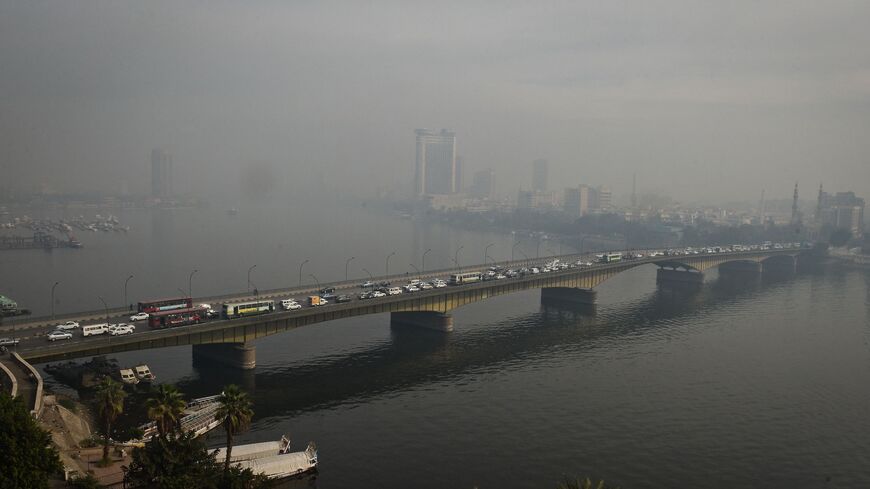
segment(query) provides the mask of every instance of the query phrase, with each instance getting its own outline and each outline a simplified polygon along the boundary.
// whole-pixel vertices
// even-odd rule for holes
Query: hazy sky
[[[679,199],[756,200],[764,187],[769,198],[789,197],[795,180],[800,180],[803,196],[812,199],[820,180],[831,190],[852,189],[870,198],[870,1],[770,1],[431,2],[331,1],[161,2],[0,0],[0,178],[47,182],[60,189],[117,188],[125,180],[133,192],[148,190],[150,149],[161,146],[172,152],[183,186],[197,191],[238,178],[239,167],[272,167],[285,180],[326,179],[332,189],[411,184],[414,164],[414,128],[454,128],[469,181],[473,170],[493,166],[501,193],[530,183],[531,161],[542,156],[551,160],[551,186],[558,188],[579,183],[608,184],[621,196],[630,191],[632,173],[637,172],[639,190],[665,192]]]

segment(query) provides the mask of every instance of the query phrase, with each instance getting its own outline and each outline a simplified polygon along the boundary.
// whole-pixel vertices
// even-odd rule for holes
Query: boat
[[[136,376],[133,369],[120,369],[119,372],[121,382],[127,385],[135,386],[135,385],[139,384],[140,380]]]
[[[204,434],[218,426],[220,422],[216,417],[216,412],[220,405],[219,400],[220,395],[215,395],[206,397],[194,399],[189,402],[184,412],[184,414],[179,420],[181,431],[192,433],[196,437],[200,436]],[[157,424],[152,421],[139,427],[143,434],[140,442],[146,442],[153,438],[157,433]]]
[[[139,381],[144,382],[153,382],[157,377],[152,373],[147,365],[142,364],[134,367],[135,374]]]
[[[317,448],[314,442],[310,442],[304,451],[290,452],[290,441],[286,436],[282,436],[280,441],[266,442],[234,446],[231,453],[230,463],[243,470],[250,469],[255,474],[265,475],[268,479],[279,479],[292,477],[316,471],[318,460]],[[224,447],[209,450],[209,454],[213,454],[220,458],[220,452]]]

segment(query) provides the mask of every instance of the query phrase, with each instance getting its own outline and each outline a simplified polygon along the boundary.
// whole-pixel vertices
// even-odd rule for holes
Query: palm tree
[[[234,434],[238,433],[248,426],[253,416],[252,404],[246,393],[240,389],[237,385],[230,385],[225,387],[218,399],[220,404],[216,412],[215,419],[222,423],[227,435],[226,452],[224,471],[228,474],[230,463],[233,439]]]
[[[109,462],[109,444],[111,427],[118,415],[122,413],[124,408],[124,400],[126,395],[121,384],[112,380],[109,376],[105,376],[98,385],[96,393],[96,398],[98,414],[104,424],[104,433],[103,458],[102,463],[107,466]]]
[[[146,401],[147,413],[148,417],[157,424],[158,433],[161,437],[165,438],[170,431],[175,432],[180,431],[180,419],[188,404],[183,400],[181,392],[174,385],[160,384],[157,389]]]

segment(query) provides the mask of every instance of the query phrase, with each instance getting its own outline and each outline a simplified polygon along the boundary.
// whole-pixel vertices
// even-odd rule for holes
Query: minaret
[[[817,224],[821,221],[821,216],[823,204],[823,195],[824,197],[823,187],[822,183],[820,183],[817,201],[817,205],[815,214],[814,219]]]
[[[800,220],[798,210],[798,183],[796,182],[794,190],[793,198],[792,211],[791,223],[794,225],[799,224]]]
[[[634,173],[633,176],[632,192],[631,199],[631,205],[632,209],[636,209],[637,207],[636,183],[636,173]]]
[[[765,191],[766,190],[762,189],[760,201],[759,206],[759,218],[760,224],[764,224],[765,218],[764,220],[765,214]]]

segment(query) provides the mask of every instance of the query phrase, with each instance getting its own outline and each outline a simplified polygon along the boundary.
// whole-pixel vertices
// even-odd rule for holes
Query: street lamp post
[[[188,297],[192,299],[192,281],[193,275],[197,273],[199,269],[195,269],[189,274],[189,278]]]
[[[130,303],[128,301],[128,297],[127,293],[128,289],[128,285],[129,281],[134,277],[132,274],[126,278],[124,285],[124,305],[128,307],[129,310],[132,310],[132,307],[130,307]]]
[[[390,258],[396,254],[396,252],[394,251],[387,255],[386,260],[386,276],[389,276],[389,264]]]
[[[409,264],[416,272],[419,275],[417,276],[421,276],[422,274],[420,270],[413,264]]]
[[[374,283],[373,278],[373,276],[370,271],[369,272],[366,268],[362,268],[362,271],[366,272],[366,274],[368,274],[370,278],[370,282]],[[373,284],[372,286],[374,286]]]
[[[511,261],[515,260],[514,259],[514,253],[515,249],[522,243],[519,241],[518,241],[512,246],[511,253]]]
[[[486,265],[487,261],[488,253],[488,249],[493,246],[494,246],[494,243],[491,243],[486,245],[484,253],[484,260],[483,264]]]
[[[346,261],[345,274],[345,281],[348,281],[348,271],[349,263],[356,258],[353,256]]]
[[[427,254],[433,250],[430,248],[423,252],[422,259],[421,268],[424,273],[425,271],[425,262],[426,254]]]
[[[107,305],[104,299],[100,296],[98,296],[98,299],[103,303],[105,311],[106,317],[106,321],[108,325],[109,319],[109,314]]]
[[[299,269],[299,275],[298,284],[300,288],[302,285],[302,272],[304,265],[310,261],[311,260],[306,259],[300,264]]]
[[[456,251],[454,257],[454,262],[457,268],[460,268],[459,261],[459,253],[463,248],[463,246],[459,246]]]
[[[55,299],[54,301],[55,293],[55,288],[60,283],[56,281],[52,286],[51,291],[51,316],[53,321],[55,317]]]
[[[247,288],[248,292],[250,292],[251,286],[251,281],[250,277],[252,270],[258,265],[254,264],[248,269],[247,276]]]
[[[529,258],[520,248],[519,252],[524,258],[525,260],[529,260]]]
[[[536,258],[540,258],[540,249],[542,242],[542,241],[539,237],[537,245]]]
[[[321,289],[317,277],[313,274],[309,274],[310,277],[313,278],[317,287],[318,291]]]

